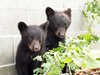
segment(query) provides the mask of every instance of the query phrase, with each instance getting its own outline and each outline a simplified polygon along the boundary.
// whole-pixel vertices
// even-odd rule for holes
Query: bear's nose
[[[64,38],[64,34],[60,34],[60,38]]]
[[[34,46],[34,50],[37,51],[38,51],[38,46]]]

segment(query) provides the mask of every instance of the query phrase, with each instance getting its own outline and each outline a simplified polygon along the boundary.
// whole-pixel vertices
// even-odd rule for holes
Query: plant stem
[[[62,75],[62,71],[59,65],[56,60],[55,55],[54,53],[54,59],[59,68],[61,72]]]
[[[85,21],[85,18],[82,23],[81,29],[82,28]]]
[[[68,66],[70,75],[72,75],[71,70],[68,62],[67,65]]]

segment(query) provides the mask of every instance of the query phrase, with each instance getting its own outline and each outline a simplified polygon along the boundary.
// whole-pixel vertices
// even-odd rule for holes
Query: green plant
[[[46,59],[46,63],[44,63],[40,66],[44,68],[42,69],[43,68],[38,68],[33,71],[37,73],[36,75],[40,72],[44,73],[39,75],[58,75],[62,74],[62,70],[67,62],[68,66],[69,64],[68,68],[69,66],[72,70],[76,71],[74,70],[81,68],[79,67],[83,68],[85,67],[89,69],[93,68],[100,67],[100,66],[99,62],[100,63],[97,59],[96,61],[97,56],[93,54],[92,54],[89,52],[93,49],[89,46],[90,42],[90,41],[94,41],[95,44],[99,39],[99,37],[95,35],[95,36],[92,35],[87,33],[86,35],[80,35],[75,38],[70,38],[68,37],[65,44],[64,44],[60,42],[59,45],[61,47],[55,48],[52,50],[49,51],[51,52],[47,52],[43,55],[43,59],[44,58]],[[41,56],[38,56],[37,59],[42,59]],[[42,60],[37,60],[40,61]]]
[[[99,24],[100,22],[100,0],[93,0],[92,2],[86,1],[88,2],[84,4],[87,6],[87,10],[86,11],[82,10],[83,16],[84,14],[84,19],[83,24],[85,21],[89,23],[87,26],[89,32],[92,33],[94,31],[92,30],[94,29],[90,28],[96,24],[93,23],[95,19]],[[89,19],[89,20],[88,21],[88,19]]]
[[[92,40],[94,43],[98,43],[97,42],[100,38],[96,35],[94,34],[92,29],[91,26],[94,25],[93,22],[95,20],[97,20],[98,24],[100,21],[100,0],[93,0],[92,2],[88,2],[84,4],[87,5],[87,11],[82,11],[83,15],[84,15],[84,19],[83,24],[85,21],[89,22],[89,26],[88,24],[87,27],[89,32],[87,34],[83,35],[80,34],[79,36],[72,38],[68,37],[66,40],[66,43],[63,43],[59,42],[59,47],[57,48],[52,49],[54,50],[48,50],[51,52],[47,52],[42,56],[38,56],[34,59],[32,60],[42,61],[42,63],[44,59],[47,61],[43,63],[42,64],[41,67],[43,68],[38,68],[33,71],[36,72],[36,75],[39,73],[41,74],[39,75],[61,75],[62,73],[62,69],[66,66],[66,62],[68,67],[69,68],[65,67],[67,68],[66,73],[66,74],[71,75],[71,71],[70,68],[75,71],[77,69],[84,68],[84,67],[88,69],[100,67],[100,60],[99,62],[100,58],[99,59],[97,55],[91,53],[92,48],[89,46]],[[91,21],[88,20],[88,18],[91,18]]]

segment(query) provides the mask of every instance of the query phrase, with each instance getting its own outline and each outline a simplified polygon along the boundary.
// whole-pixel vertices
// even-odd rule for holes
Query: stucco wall
[[[72,22],[67,32],[67,37],[69,36],[73,37],[79,35],[80,33],[85,34],[86,32],[86,28],[85,26],[82,30],[81,27],[83,19],[83,16],[81,10],[80,11],[79,6],[81,6],[81,8],[85,10],[85,6],[84,3],[88,1],[86,0],[0,0],[0,75],[17,75],[16,72],[15,65],[14,67],[15,62],[16,50],[21,37],[20,38],[20,34],[18,30],[17,25],[19,21],[24,21],[26,24],[31,25],[36,24],[38,25],[45,22],[46,20],[45,9],[47,6],[51,7],[56,10],[62,11],[68,8],[71,8],[72,10]],[[100,38],[100,24],[99,26],[96,22],[95,30],[96,28],[96,33]],[[99,49],[99,45],[100,46],[98,43],[97,45],[92,44],[91,46],[95,49]],[[87,25],[87,23],[86,23],[83,25]],[[100,43],[100,41],[98,42],[99,43]]]

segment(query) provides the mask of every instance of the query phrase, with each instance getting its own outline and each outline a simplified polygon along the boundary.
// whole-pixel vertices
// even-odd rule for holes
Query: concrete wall
[[[53,9],[61,11],[67,9],[67,8],[71,8],[72,10],[72,22],[67,32],[67,36],[69,36],[73,37],[79,35],[80,33],[85,34],[86,32],[86,27],[82,29],[81,28],[82,23],[83,19],[83,16],[81,10],[79,8],[80,5],[82,9],[85,9],[84,3],[88,1],[86,0],[0,0],[0,75],[17,75],[16,72],[15,65],[14,67],[15,62],[16,50],[21,37],[20,38],[20,34],[18,30],[17,25],[19,21],[23,21],[27,24],[29,25],[36,24],[38,25],[45,22],[46,21],[45,8],[48,6],[53,8]],[[100,38],[100,27],[97,23],[95,27],[96,31],[96,33]],[[95,45],[92,44],[91,46],[95,49],[99,49],[99,44]],[[85,25],[88,23],[83,24]],[[100,44],[100,41],[99,42]]]

